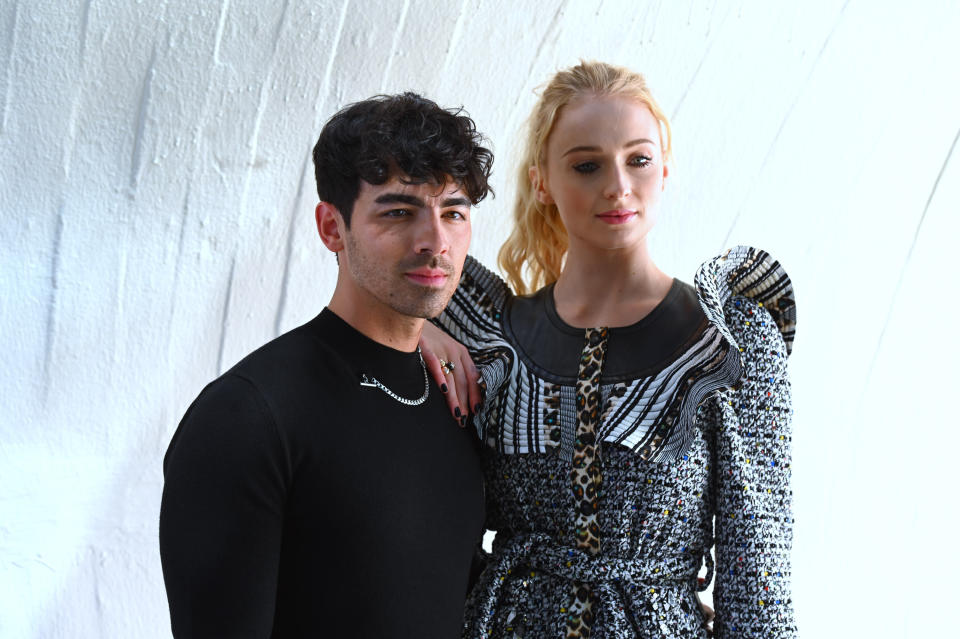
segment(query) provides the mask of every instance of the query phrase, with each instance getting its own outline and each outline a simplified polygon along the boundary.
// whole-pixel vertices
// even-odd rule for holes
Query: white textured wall
[[[156,542],[162,455],[180,416],[201,386],[257,345],[313,316],[331,295],[336,267],[312,230],[314,195],[309,151],[321,125],[338,107],[377,92],[419,90],[446,105],[465,105],[498,152],[495,181],[499,197],[478,207],[473,251],[489,266],[507,232],[514,144],[538,83],[583,56],[625,64],[646,72],[675,127],[678,163],[669,181],[665,217],[652,242],[662,266],[689,281],[698,262],[737,242],[764,246],[788,267],[798,290],[799,328],[792,368],[795,386],[796,604],[805,637],[943,636],[952,632],[960,566],[956,545],[957,361],[956,241],[960,233],[960,3],[943,1],[695,2],[387,1],[5,0],[0,4],[0,401],[0,637],[162,637],[170,634]]]

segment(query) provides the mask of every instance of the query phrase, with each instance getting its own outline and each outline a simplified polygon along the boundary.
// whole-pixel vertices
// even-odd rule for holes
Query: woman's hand
[[[424,325],[419,345],[427,368],[439,387],[446,395],[448,405],[454,417],[462,427],[466,425],[467,417],[471,412],[476,413],[482,403],[482,393],[478,383],[479,374],[466,348],[427,320]]]
[[[700,600],[697,594],[697,599],[700,604],[704,619],[703,626],[707,633],[708,637],[713,637],[713,622],[715,617],[715,613],[714,609]]]

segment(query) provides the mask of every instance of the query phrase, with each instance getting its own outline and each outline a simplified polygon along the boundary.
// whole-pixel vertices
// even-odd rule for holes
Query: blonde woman
[[[487,502],[487,527],[497,532],[493,550],[466,604],[464,637],[703,637],[707,632],[696,592],[709,585],[715,569],[715,637],[795,637],[790,585],[792,525],[790,481],[790,393],[786,364],[793,340],[795,317],[792,286],[783,269],[765,251],[739,246],[700,266],[692,286],[661,272],[649,253],[647,239],[658,217],[662,192],[668,184],[671,134],[667,120],[639,73],[592,61],[557,73],[545,87],[532,115],[515,208],[515,227],[498,258],[510,286],[469,257],[456,296],[437,322],[455,341],[437,329],[425,333],[423,345],[432,373],[447,384],[450,407],[462,423],[471,406],[483,449]],[[476,372],[486,391],[481,402]]]

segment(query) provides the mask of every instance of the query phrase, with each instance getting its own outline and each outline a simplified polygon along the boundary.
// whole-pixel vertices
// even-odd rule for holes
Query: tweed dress
[[[694,313],[702,318],[696,330],[655,367],[611,379],[603,377],[609,330],[603,327],[584,329],[575,378],[559,378],[530,359],[517,343],[508,318],[514,297],[504,282],[470,257],[452,302],[436,322],[470,350],[480,370],[487,397],[475,423],[483,444],[488,528],[497,532],[492,551],[466,605],[463,637],[591,637],[598,639],[645,637],[706,637],[696,591],[705,589],[714,575],[715,637],[796,637],[790,589],[790,553],[793,525],[790,484],[790,391],[786,363],[793,341],[796,314],[792,284],[779,263],[762,250],[739,246],[702,265],[694,278]]]

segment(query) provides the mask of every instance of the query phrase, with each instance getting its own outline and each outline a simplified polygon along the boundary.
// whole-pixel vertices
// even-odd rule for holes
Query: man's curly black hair
[[[397,175],[409,183],[443,183],[451,178],[475,205],[493,191],[488,183],[492,167],[493,153],[482,145],[484,138],[476,129],[474,122],[461,109],[445,110],[432,101],[410,92],[397,95],[380,95],[345,107],[326,123],[313,150],[318,196],[338,209],[349,228],[354,203],[359,193],[361,179],[371,184],[380,185]]]

